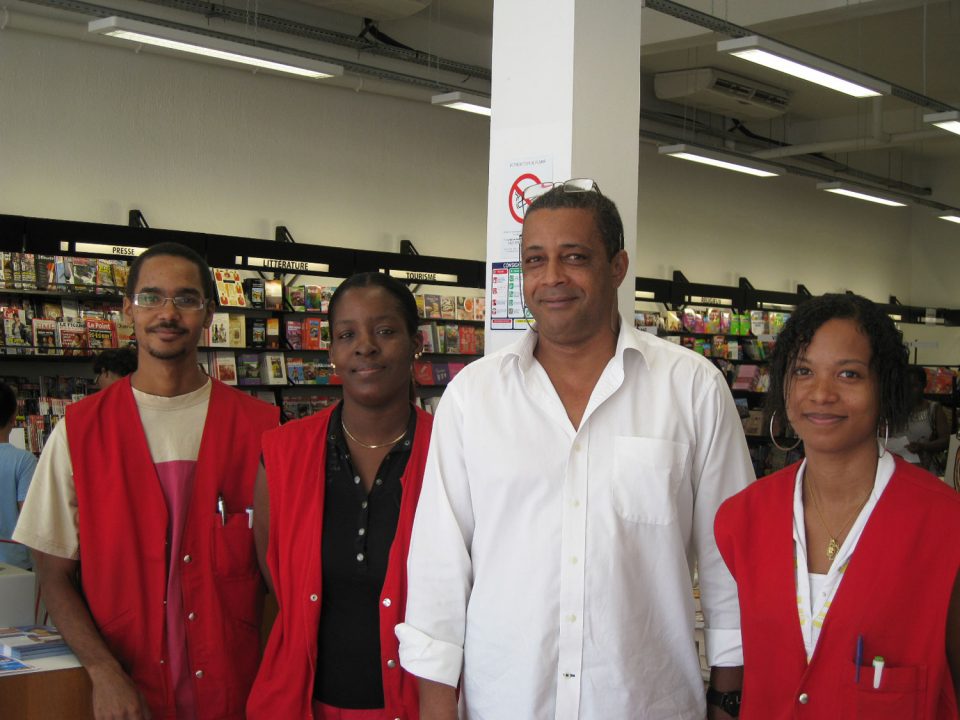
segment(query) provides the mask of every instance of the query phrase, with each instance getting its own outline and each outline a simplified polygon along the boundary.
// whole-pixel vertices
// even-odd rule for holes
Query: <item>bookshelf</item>
[[[313,413],[339,397],[338,381],[332,370],[322,335],[327,313],[322,303],[342,280],[357,272],[380,269],[405,282],[424,299],[421,331],[429,335],[433,351],[424,354],[417,368],[425,399],[437,398],[450,377],[483,352],[483,316],[474,310],[483,307],[484,267],[483,262],[299,244],[281,227],[274,241],[219,235],[5,215],[0,215],[0,259],[10,262],[8,283],[6,269],[0,266],[0,304],[10,323],[0,350],[0,375],[19,390],[28,437],[36,437],[36,452],[68,403],[93,390],[92,357],[102,347],[132,343],[132,333],[121,318],[122,292],[131,259],[157,242],[175,241],[193,248],[214,268],[230,273],[244,285],[244,304],[217,307],[215,312],[226,322],[226,342],[222,336],[203,338],[199,359],[213,377],[224,364],[233,368],[233,378],[220,378],[281,407],[287,419]],[[33,341],[33,320],[46,320],[56,304],[62,314],[83,324],[84,344],[66,349],[56,328],[42,341]],[[90,326],[93,320],[111,322],[112,340],[105,345]],[[319,344],[303,347],[304,329],[308,335],[316,322]],[[51,258],[49,275],[39,271],[38,258]],[[297,303],[310,293],[322,301],[318,306]],[[260,287],[257,302],[251,302],[254,287]],[[433,316],[432,306],[439,305],[439,317]],[[14,278],[14,258],[21,272]],[[76,280],[68,271],[80,267]]]

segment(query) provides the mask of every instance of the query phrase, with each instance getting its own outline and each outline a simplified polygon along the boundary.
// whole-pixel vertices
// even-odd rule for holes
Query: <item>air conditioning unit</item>
[[[687,70],[657,73],[654,78],[654,87],[657,98],[670,101],[730,117],[741,119],[769,119],[785,114],[789,103],[790,93],[786,90],[768,85],[714,68],[696,68]]]

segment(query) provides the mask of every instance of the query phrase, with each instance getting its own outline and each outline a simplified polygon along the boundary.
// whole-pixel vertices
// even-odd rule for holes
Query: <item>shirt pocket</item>
[[[249,525],[249,516],[245,513],[227,513],[225,523],[221,524],[220,517],[216,516],[212,531],[213,567],[215,574],[223,578],[240,578],[253,576],[258,573],[253,533]]]
[[[632,522],[661,525],[677,522],[677,496],[686,463],[688,449],[686,445],[667,440],[648,438],[619,436],[614,438],[613,476],[611,482],[611,487],[614,509],[621,518]]]
[[[860,680],[858,684],[851,683],[847,695],[850,710],[843,715],[853,720],[921,720],[925,719],[926,666],[895,666],[885,665],[882,671],[881,686],[877,689],[873,688],[874,669],[872,665],[863,665],[860,672]]]

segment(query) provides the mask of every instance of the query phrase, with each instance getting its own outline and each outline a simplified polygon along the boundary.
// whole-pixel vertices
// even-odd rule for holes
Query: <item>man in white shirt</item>
[[[398,626],[401,665],[420,678],[422,720],[455,720],[458,684],[463,717],[473,720],[698,720],[729,717],[726,708],[736,713],[742,661],[736,588],[716,549],[712,529],[717,506],[754,479],[741,425],[723,376],[706,358],[636,330],[617,313],[616,292],[627,271],[622,224],[615,206],[590,179],[534,187],[541,194],[527,210],[522,236],[523,293],[537,326],[516,344],[470,365],[448,386],[438,410],[408,559],[409,584],[405,623]],[[694,607],[691,574],[697,564],[713,693],[708,714],[694,639]]]

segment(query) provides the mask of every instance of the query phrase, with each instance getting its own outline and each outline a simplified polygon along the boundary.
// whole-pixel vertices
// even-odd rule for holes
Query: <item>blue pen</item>
[[[861,668],[863,653],[863,636],[858,634],[856,647],[855,666],[855,683],[859,685],[860,679]]]

